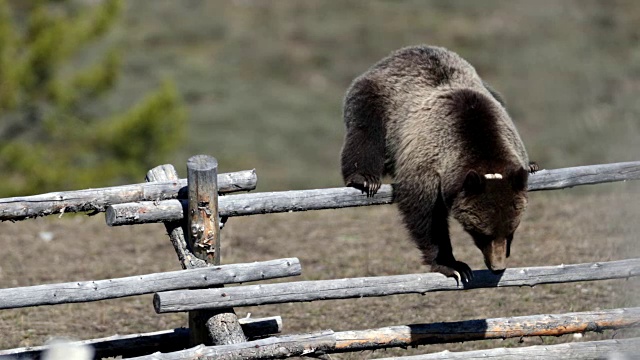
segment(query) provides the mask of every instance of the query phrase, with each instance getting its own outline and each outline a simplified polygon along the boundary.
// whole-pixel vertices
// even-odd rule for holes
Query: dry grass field
[[[247,262],[294,256],[299,257],[303,268],[301,279],[309,280],[424,272],[419,259],[400,222],[395,206],[374,207],[256,216],[230,219],[222,233],[223,263]],[[325,329],[352,330],[404,324],[606,309],[640,305],[634,291],[639,283],[633,280],[613,280],[518,288],[488,289],[373,298],[276,305],[235,309],[240,317],[250,312],[253,317],[279,315],[283,317],[285,334]],[[52,217],[0,225],[0,288],[79,280],[92,280],[179,269],[179,265],[162,225],[154,224],[114,228],[107,227],[102,217],[66,216],[62,219]],[[530,205],[513,245],[510,263],[512,267],[562,264],[614,260],[638,256],[637,236],[639,228],[640,196],[636,185],[612,184],[590,195],[570,190],[530,194]],[[155,315],[150,295],[131,298],[88,303],[0,311],[0,349],[41,344],[53,335],[84,339],[181,327],[186,325],[186,314]],[[358,359],[439,351],[577,341],[572,335],[559,338],[531,338],[419,347],[407,350],[398,349],[363,353],[332,355],[333,359]],[[452,223],[455,255],[476,269],[484,268],[480,253],[456,223]],[[602,334],[587,334],[583,340],[626,336],[625,330],[618,334],[608,331]]]

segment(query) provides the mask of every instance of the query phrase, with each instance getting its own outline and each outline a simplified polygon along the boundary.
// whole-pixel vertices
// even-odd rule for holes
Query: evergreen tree
[[[93,106],[116,85],[121,65],[121,52],[113,46],[101,52],[97,61],[85,68],[77,69],[79,53],[82,49],[100,42],[114,26],[122,11],[122,0],[102,0],[89,5],[68,1],[18,1],[0,0],[0,175],[0,196],[24,195],[49,191],[77,189],[110,185],[116,182],[139,182],[146,170],[165,161],[167,156],[174,151],[184,135],[186,116],[182,103],[173,85],[168,81],[155,91],[146,95],[136,104],[122,113],[100,116],[90,113]]]

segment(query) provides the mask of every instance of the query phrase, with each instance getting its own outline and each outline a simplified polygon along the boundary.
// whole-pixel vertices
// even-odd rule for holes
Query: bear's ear
[[[469,170],[466,175],[463,186],[464,191],[469,194],[477,194],[481,193],[484,189],[485,185],[485,181],[483,177],[474,170]]]
[[[519,169],[513,172],[510,178],[511,185],[515,192],[516,191],[522,191],[526,190],[528,181],[528,176],[529,174],[527,170],[523,168],[519,168]]]

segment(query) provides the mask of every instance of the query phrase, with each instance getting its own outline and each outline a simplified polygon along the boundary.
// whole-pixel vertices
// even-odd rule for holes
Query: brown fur
[[[512,238],[526,205],[526,190],[529,162],[525,148],[506,110],[501,96],[483,82],[471,65],[454,53],[442,48],[426,46],[416,46],[398,50],[355,79],[345,97],[344,118],[347,131],[341,156],[342,172],[346,185],[358,188],[372,197],[379,188],[384,174],[392,175],[395,181],[394,196],[408,231],[422,253],[424,261],[431,269],[449,276],[471,277],[469,266],[454,259],[449,236],[448,219],[450,214],[461,223],[483,253],[488,267],[495,271],[503,271]],[[500,173],[503,179],[486,179],[484,174]]]

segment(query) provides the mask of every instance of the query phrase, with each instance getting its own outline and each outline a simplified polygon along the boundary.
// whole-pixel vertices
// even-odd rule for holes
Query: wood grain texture
[[[215,158],[205,155],[196,155],[188,159],[187,164],[188,198],[187,226],[188,232],[187,243],[192,253],[199,259],[208,264],[220,265],[220,235],[218,207],[217,171],[218,163]],[[241,343],[247,341],[233,308],[223,308],[214,310],[198,310],[189,312],[190,344],[223,345]]]
[[[573,167],[550,170],[541,170],[529,176],[528,191],[552,190],[563,189],[578,186],[640,179],[640,161],[626,162],[594,165]]]
[[[497,275],[488,270],[473,271],[474,277],[471,282],[458,285],[455,279],[446,277],[438,273],[412,274],[388,276],[352,278],[329,280],[305,281],[239,286],[222,289],[180,290],[157,293],[154,296],[154,309],[159,313],[187,311],[199,309],[209,309],[282,303],[383,296],[399,294],[423,294],[428,292],[441,291],[468,290],[482,288],[522,286],[633,277],[640,275],[640,259],[630,259],[617,261],[566,265],[507,269],[504,273]]]
[[[187,165],[188,193],[188,205],[187,228],[189,232],[187,241],[190,248],[196,257],[211,264],[220,264],[220,234],[218,214],[217,170],[218,164],[216,159],[205,155],[197,155],[188,159]]]
[[[214,266],[204,268],[142,275],[102,280],[70,282],[64,283],[0,289],[0,309],[5,309],[69,303],[87,302],[146,294],[173,289],[200,288],[225,284],[246,282],[298,275],[302,272],[299,261],[296,257],[259,262]]]
[[[105,214],[105,221],[108,226],[134,225],[139,224],[163,222],[174,222],[183,220],[188,207],[188,201],[184,200],[173,199],[155,202],[151,201],[138,202],[110,205],[106,207]]]

